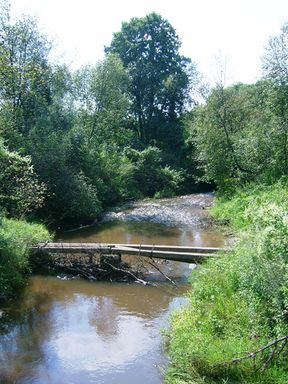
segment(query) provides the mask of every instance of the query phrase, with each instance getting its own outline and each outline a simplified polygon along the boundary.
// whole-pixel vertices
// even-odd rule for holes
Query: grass
[[[211,213],[223,222],[229,222],[241,239],[231,253],[216,260],[209,261],[193,272],[191,279],[191,291],[189,295],[189,307],[175,313],[172,321],[169,348],[171,363],[165,381],[170,384],[199,383],[227,383],[282,384],[287,383],[288,369],[287,362],[281,353],[265,370],[263,359],[268,358],[271,350],[268,350],[256,359],[250,359],[231,364],[232,360],[257,350],[275,339],[288,334],[288,190],[284,182],[268,187],[250,187],[240,191],[230,200],[220,199]]]

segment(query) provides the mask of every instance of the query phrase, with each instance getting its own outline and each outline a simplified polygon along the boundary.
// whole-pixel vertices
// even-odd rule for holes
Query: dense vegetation
[[[288,215],[287,182],[283,181],[269,187],[247,187],[237,193],[231,200],[223,199],[219,201],[213,210],[213,214],[220,220],[229,220],[235,231],[237,229],[240,240],[231,252],[215,261],[208,262],[193,273],[191,279],[193,289],[189,295],[189,306],[183,311],[176,314],[174,318],[170,343],[170,353],[173,363],[168,374],[167,383],[247,383],[270,384],[287,382],[287,346],[280,342],[274,352],[274,346],[256,355],[255,359],[251,354],[272,342],[288,334],[287,311],[288,307],[287,284]],[[238,362],[232,360],[244,357],[248,358]]]
[[[288,105],[288,24],[284,24],[279,36],[271,38],[263,58],[263,78],[255,84],[250,85],[238,84],[225,88],[221,82],[212,90],[205,104],[195,108],[187,119],[199,164],[204,170],[204,177],[215,182],[218,188],[218,199],[210,214],[234,230],[237,242],[232,251],[215,261],[210,261],[198,268],[191,278],[192,288],[189,298],[189,305],[174,316],[170,338],[171,365],[167,377],[167,383],[239,383],[278,384],[287,382],[288,369],[287,364],[288,312],[287,279],[288,257],[288,215],[287,153]]]
[[[28,17],[11,23],[8,11],[2,14],[0,28],[1,41],[0,86],[1,97],[0,114],[0,134],[7,150],[16,152],[21,156],[29,156],[39,183],[45,187],[45,198],[34,214],[50,222],[83,223],[93,221],[103,208],[124,200],[157,195],[169,196],[189,188],[187,181],[192,172],[193,162],[185,162],[189,152],[185,142],[184,129],[181,117],[185,109],[191,102],[191,87],[196,81],[198,75],[192,62],[179,54],[180,42],[172,26],[160,16],[154,13],[140,19],[133,19],[128,23],[123,23],[122,30],[114,35],[111,46],[106,47],[106,57],[93,67],[87,66],[72,73],[67,67],[52,64],[49,59],[51,47],[46,37],[40,33],[34,20]]]
[[[105,48],[105,58],[93,66],[86,66],[74,72],[64,65],[57,65],[50,60],[51,44],[40,32],[35,21],[28,16],[11,22],[8,3],[3,1],[0,19],[0,298],[7,297],[24,282],[23,278],[31,267],[28,250],[30,245],[51,238],[47,231],[41,224],[30,224],[39,221],[51,226],[91,222],[107,207],[128,199],[168,196],[195,191],[198,182],[202,187],[208,183],[218,189],[219,199],[213,212],[216,217],[232,226],[240,239],[232,253],[204,265],[193,275],[189,307],[175,315],[170,343],[171,365],[167,381],[173,383],[284,383],[287,370],[285,359],[286,343],[261,353],[233,364],[232,359],[246,355],[287,334],[288,299],[287,294],[287,244],[288,103],[288,24],[284,25],[279,36],[271,38],[263,57],[263,77],[255,84],[237,84],[227,87],[221,80],[209,91],[201,84],[200,77],[193,62],[180,54],[180,40],[170,23],[155,13],[123,23],[121,30],[114,34],[111,44]]]
[[[244,186],[247,182],[266,183],[270,184],[287,175],[288,169],[288,60],[288,23],[282,27],[280,35],[270,39],[263,57],[263,77],[255,84],[248,85],[238,84],[225,88],[221,79],[207,98],[205,105],[201,105],[193,110],[188,121],[191,132],[191,138],[195,143],[197,149],[195,153],[205,172],[205,178],[215,181],[221,193],[233,192],[237,186]]]
[[[123,24],[121,31],[115,34],[110,46],[106,48],[105,58],[93,66],[86,66],[74,72],[64,65],[56,65],[49,59],[52,46],[47,37],[41,34],[34,19],[27,16],[12,22],[8,1],[2,1],[0,19],[0,209],[2,219],[0,226],[1,260],[0,281],[1,296],[6,296],[21,278],[9,279],[28,269],[28,252],[23,252],[19,255],[6,247],[6,233],[10,239],[14,230],[20,248],[30,229],[35,230],[24,221],[39,220],[50,226],[72,225],[93,222],[104,208],[125,200],[147,197],[171,196],[191,189],[190,182],[193,178],[194,161],[189,154],[189,145],[185,143],[184,125],[181,119],[185,110],[192,102],[192,84],[196,84],[198,75],[191,60],[179,55],[180,41],[169,21],[154,13]],[[39,237],[34,241],[47,238],[47,233],[39,228]]]

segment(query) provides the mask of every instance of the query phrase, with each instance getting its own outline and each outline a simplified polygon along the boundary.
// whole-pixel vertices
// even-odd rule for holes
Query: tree
[[[196,73],[195,68],[189,59],[179,54],[180,41],[174,29],[169,22],[156,13],[152,13],[142,18],[133,18],[128,22],[123,22],[121,31],[114,34],[110,47],[106,47],[106,52],[118,54],[128,72],[130,81],[129,91],[132,102],[131,111],[137,122],[137,131],[140,138],[148,144],[158,137],[157,128],[166,123],[175,122],[183,110],[189,99],[189,88],[191,79]]]
[[[162,162],[161,150],[158,149],[160,148],[148,146],[145,150],[139,151],[129,148],[126,149],[125,154],[130,161],[131,165],[126,174],[124,174],[126,183],[129,183],[129,187],[134,193],[138,198],[145,197],[145,196],[152,197],[156,196],[160,197],[169,197],[174,196],[179,189],[179,186],[182,181],[182,174],[168,167],[163,167]]]
[[[285,23],[281,29],[281,33],[277,36],[271,37],[267,46],[265,54],[263,58],[263,69],[265,78],[270,82],[273,93],[272,94],[273,98],[271,98],[273,109],[275,114],[278,118],[278,133],[280,141],[282,169],[282,173],[286,175],[288,174],[288,23]]]
[[[197,151],[197,157],[205,171],[206,178],[215,181],[220,189],[226,192],[235,187],[235,182],[242,184],[246,182],[259,180],[271,183],[288,174],[288,22],[282,27],[280,35],[273,37],[269,40],[263,60],[264,79],[252,85],[237,84],[233,86],[225,88],[222,81],[215,87],[208,98],[205,106],[200,106],[192,114],[191,126]]]
[[[74,78],[74,95],[78,118],[76,122],[78,128],[82,127],[86,133],[86,138],[88,147],[96,143],[98,145],[104,142],[108,144],[115,143],[118,145],[126,144],[129,134],[127,127],[129,100],[127,93],[127,87],[128,79],[127,74],[119,57],[109,54],[103,61],[98,63],[95,67],[85,67],[75,73]]]
[[[5,138],[9,139],[9,145],[15,149],[22,144],[21,137],[27,135],[30,129],[46,107],[51,101],[50,83],[51,77],[51,69],[48,63],[48,56],[50,49],[50,45],[45,37],[39,33],[35,20],[29,17],[24,17],[14,23],[10,21],[8,5],[4,10],[0,18],[0,95],[1,99],[0,106],[0,131]]]
[[[125,146],[129,146],[134,135],[128,124],[130,119],[128,111],[129,105],[129,99],[127,95],[127,74],[119,57],[110,53],[94,67],[85,67],[76,72],[73,77],[74,83],[74,97],[76,116],[73,127],[68,134],[70,142],[67,159],[69,166],[77,172],[82,172],[96,188],[102,202],[106,205],[119,201],[123,185],[119,173],[119,168],[115,166],[116,162],[121,167],[123,156],[121,152]]]
[[[191,135],[196,147],[197,158],[200,164],[204,168],[206,180],[213,180],[223,192],[228,192],[235,187],[235,183],[242,183],[260,178],[271,181],[277,179],[282,174],[279,170],[278,154],[279,140],[275,132],[275,119],[270,109],[270,92],[266,82],[260,82],[254,85],[237,84],[226,89],[220,85],[213,89],[207,101],[206,105],[198,107],[192,114],[190,125],[192,131]]]

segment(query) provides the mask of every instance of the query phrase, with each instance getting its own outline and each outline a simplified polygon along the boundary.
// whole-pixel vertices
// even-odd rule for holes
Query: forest
[[[230,259],[202,266],[192,279],[191,308],[174,316],[170,343],[171,353],[171,367],[166,381],[170,383],[245,383],[286,383],[287,363],[280,352],[251,375],[254,361],[247,359],[244,364],[219,365],[219,361],[231,361],[242,351],[252,352],[267,344],[288,334],[287,254],[288,215],[287,183],[288,169],[288,23],[283,25],[278,35],[270,38],[263,53],[261,79],[254,84],[225,85],[224,76],[214,85],[207,84],[191,59],[180,55],[181,41],[172,25],[159,14],[154,13],[125,22],[106,47],[104,60],[76,71],[52,61],[53,43],[41,33],[35,20],[28,15],[12,22],[8,4],[0,13],[0,299],[7,299],[23,284],[33,262],[28,255],[31,244],[51,239],[49,232],[61,227],[89,224],[96,220],[104,210],[119,203],[135,199],[169,197],[201,191],[217,191],[218,201],[211,214],[223,223],[229,224],[241,239]]]

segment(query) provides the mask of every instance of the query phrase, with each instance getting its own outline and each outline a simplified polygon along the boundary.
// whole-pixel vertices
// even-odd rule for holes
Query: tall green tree
[[[128,22],[123,22],[121,31],[114,34],[110,47],[106,47],[106,52],[117,54],[123,62],[124,66],[128,71],[130,81],[129,91],[132,102],[131,111],[136,120],[136,126],[139,137],[146,143],[150,143],[159,138],[161,129],[167,130],[171,127],[169,123],[175,122],[183,110],[189,99],[189,94],[191,79],[196,73],[194,66],[189,59],[179,54],[180,41],[174,29],[169,22],[156,13],[152,13],[142,18],[133,18]]]
[[[276,133],[279,138],[279,148],[280,148],[278,160],[281,163],[282,173],[286,175],[288,174],[288,23],[285,23],[281,29],[280,35],[271,37],[266,48],[266,51],[263,57],[263,69],[265,78],[270,82],[271,92],[271,106],[278,119],[278,129]]]
[[[278,155],[279,139],[275,131],[275,117],[270,108],[270,91],[268,82],[260,82],[254,85],[239,84],[225,88],[220,85],[213,89],[207,101],[206,105],[200,106],[193,112],[190,124],[192,139],[196,146],[197,159],[204,170],[206,180],[213,180],[221,190],[226,192],[234,188],[237,183],[242,184],[260,177],[269,180],[276,179],[282,174],[279,168]]]
[[[9,146],[16,150],[21,144],[21,138],[27,134],[38,118],[43,112],[51,101],[50,81],[51,79],[51,69],[48,62],[48,57],[50,49],[50,45],[45,36],[41,35],[37,27],[35,20],[29,17],[24,17],[14,22],[11,21],[9,14],[9,7],[7,6],[2,9],[0,20],[0,95],[1,99],[0,108],[0,133],[9,140]]]
[[[69,163],[75,171],[83,172],[97,189],[104,205],[113,204],[121,198],[122,183],[119,168],[115,168],[115,162],[121,168],[123,148],[130,145],[134,135],[129,126],[129,109],[130,101],[127,94],[127,86],[128,78],[122,62],[117,55],[109,54],[103,60],[93,67],[86,66],[75,73],[73,77],[74,83],[74,98],[76,115],[73,126],[69,134],[70,143],[69,158]]]
[[[104,60],[98,63],[93,67],[86,66],[75,73],[74,78],[74,98],[76,107],[77,117],[76,123],[77,127],[85,130],[87,143],[89,145],[107,143],[107,145],[114,143],[122,146],[126,144],[130,133],[128,126],[129,116],[128,112],[130,101],[127,93],[128,85],[128,76],[119,57],[111,54],[106,56]]]
[[[197,149],[197,157],[204,169],[207,178],[215,181],[220,189],[227,191],[235,188],[235,183],[242,183],[259,180],[271,183],[288,174],[288,23],[285,23],[278,36],[271,37],[267,46],[263,61],[264,78],[256,84],[250,85],[239,84],[225,88],[222,84],[218,84],[212,91],[205,105],[198,108],[192,114],[193,118],[191,124],[194,134],[193,138]]]

